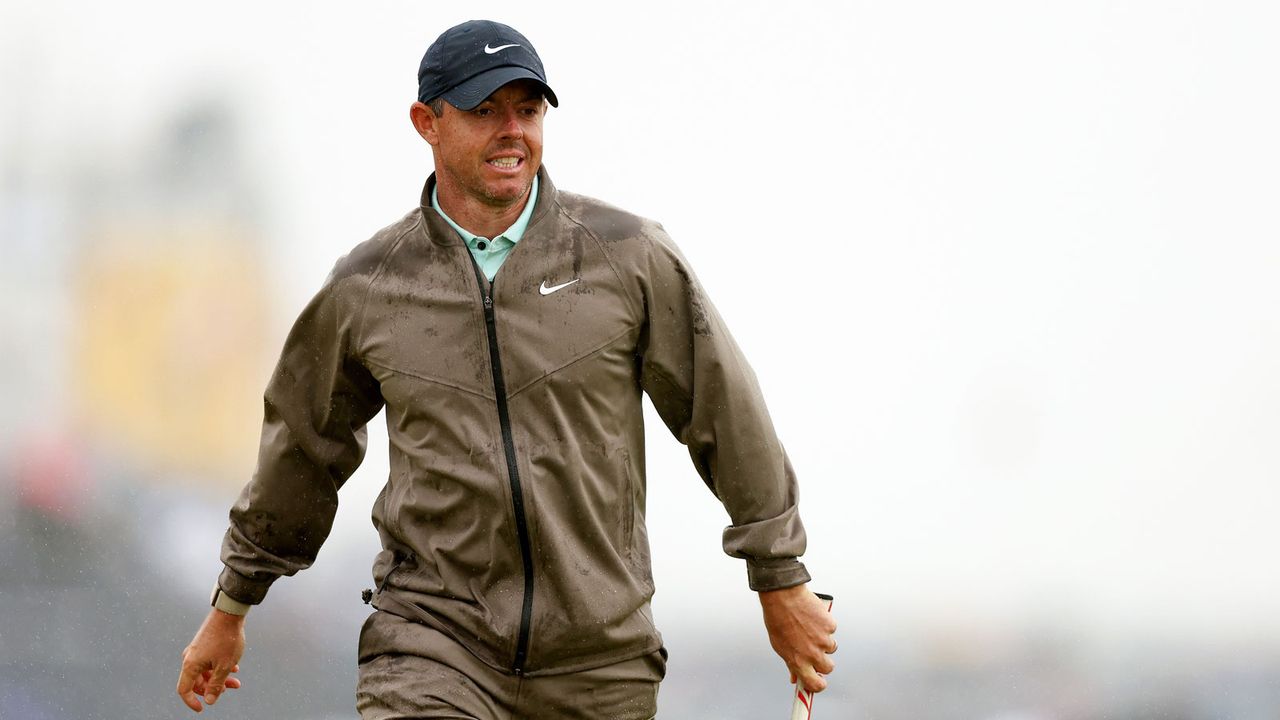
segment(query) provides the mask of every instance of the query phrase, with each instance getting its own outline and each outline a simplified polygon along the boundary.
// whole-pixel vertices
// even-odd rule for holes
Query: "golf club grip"
[[[801,680],[797,679],[795,688],[790,720],[811,720],[814,693],[805,689]],[[815,593],[819,599],[825,602],[828,612],[830,612],[833,602],[833,596],[820,593]]]

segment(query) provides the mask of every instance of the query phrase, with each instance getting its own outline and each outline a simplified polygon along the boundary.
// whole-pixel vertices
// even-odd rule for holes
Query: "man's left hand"
[[[834,665],[829,655],[836,651],[835,633],[837,623],[823,602],[803,584],[785,589],[759,592],[766,627],[772,647],[788,666],[793,684],[799,678],[807,690],[817,693],[825,689],[827,684],[823,676],[833,671]]]

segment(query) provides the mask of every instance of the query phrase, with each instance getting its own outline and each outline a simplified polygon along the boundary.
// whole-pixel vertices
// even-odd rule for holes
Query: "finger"
[[[205,695],[213,674],[213,670],[206,670],[198,675],[192,689],[196,696],[202,697]]]
[[[213,675],[209,681],[204,694],[204,700],[207,705],[214,705],[221,694],[226,688],[227,677],[230,670],[229,668],[215,668]]]
[[[201,712],[203,709],[199,697],[192,692],[189,691],[184,694],[179,694],[184,704],[192,710],[197,713]]]
[[[824,678],[811,667],[807,667],[800,670],[800,678],[805,689],[814,693],[819,693],[826,689],[827,684]]]
[[[828,655],[823,655],[814,665],[815,671],[823,675],[831,674],[835,669],[835,665],[832,659]]]
[[[826,650],[827,654],[833,654],[838,650],[838,645],[834,637],[830,637],[829,642],[828,649]]]
[[[195,712],[199,713],[204,709],[200,701],[200,697],[193,690],[187,690],[178,694],[185,705]]]
[[[239,689],[242,685],[241,681],[237,678],[229,677],[226,682],[226,689]]]
[[[184,662],[177,685],[176,691],[184,703],[195,712],[201,712],[203,708],[197,695],[193,690],[200,675],[198,667],[194,664],[189,664]]]
[[[794,685],[797,681],[797,676],[795,672],[790,672],[790,683]]]

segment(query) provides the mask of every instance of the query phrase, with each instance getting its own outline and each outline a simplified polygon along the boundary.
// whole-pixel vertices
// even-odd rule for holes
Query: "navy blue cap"
[[[461,110],[471,110],[503,85],[518,79],[532,79],[541,84],[551,106],[558,106],[558,100],[547,83],[542,63],[532,44],[519,32],[504,24],[483,20],[472,20],[445,30],[427,50],[421,62],[418,75],[419,87],[418,99],[425,103],[439,97]]]

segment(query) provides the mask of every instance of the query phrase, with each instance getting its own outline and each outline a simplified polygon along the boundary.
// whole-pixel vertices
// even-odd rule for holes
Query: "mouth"
[[[486,161],[489,166],[502,171],[511,171],[519,169],[524,163],[524,158],[512,156],[510,157],[502,157],[492,158]]]

